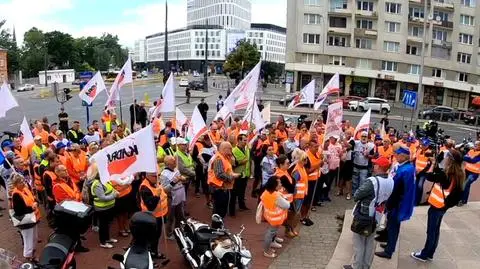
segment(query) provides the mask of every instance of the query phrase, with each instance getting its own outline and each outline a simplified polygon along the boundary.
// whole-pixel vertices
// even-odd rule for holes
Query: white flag
[[[98,95],[102,91],[106,90],[106,86],[105,85],[102,77],[100,71],[98,71],[85,85],[82,90],[79,94],[80,99],[84,101],[90,105]]]
[[[132,71],[131,61],[130,57],[129,57],[118,74],[114,82],[111,87],[109,92],[109,96],[105,105],[106,105],[108,109],[113,108],[116,106],[116,101],[120,101],[120,90],[123,85],[127,83],[131,83],[133,82]]]
[[[152,125],[151,124],[146,127],[107,147],[101,150],[91,157],[97,164],[101,182],[104,184],[113,179],[117,179],[127,177],[139,172],[156,172],[157,170],[156,156]]]
[[[174,112],[175,110],[175,87],[173,75],[173,72],[171,72],[169,77],[165,84],[165,85],[162,91],[162,99],[159,105],[159,111],[157,111],[161,113],[170,112]]]
[[[6,112],[11,109],[19,106],[16,100],[12,94],[7,83],[3,82],[2,86],[0,88],[0,118],[6,117]]]
[[[294,108],[299,105],[306,104],[314,104],[315,100],[315,80],[313,80],[305,86],[293,99],[291,103],[289,104],[288,109],[290,109]]]
[[[188,119],[182,111],[177,107],[176,110],[176,116],[177,128],[181,129],[182,126],[187,123]]]
[[[314,105],[314,110],[318,110],[329,94],[338,93],[339,93],[340,89],[339,84],[339,74],[338,72],[334,74],[334,75],[323,89],[317,98]]]
[[[255,99],[252,99],[252,100],[248,106],[244,116],[243,121],[245,123],[251,123],[255,126],[254,133],[256,133],[260,130],[264,128],[266,125],[266,123],[262,117],[262,115],[260,111],[259,110],[257,103]]]
[[[342,102],[337,102],[333,103],[328,106],[328,111],[326,125],[326,129],[324,139],[327,139],[332,136],[339,136],[343,133],[342,129],[343,107]]]
[[[25,116],[24,116],[23,120],[20,126],[20,131],[21,131],[23,135],[23,139],[21,144],[23,148],[24,147],[28,147],[30,144],[34,143],[34,139],[28,123]]]
[[[369,107],[369,110],[363,115],[355,129],[354,136],[354,138],[358,138],[358,136],[356,135],[360,134],[361,131],[368,131],[370,124],[371,110]]]
[[[380,136],[381,136],[383,140],[387,135],[385,128],[385,121],[383,121],[382,124],[380,132]]]
[[[264,108],[261,112],[263,120],[268,123],[271,123],[271,104],[269,101],[264,107]]]
[[[220,110],[219,110],[214,118],[215,120],[219,118],[222,118],[224,121],[228,119],[235,111],[235,101],[233,98],[227,98],[224,102],[224,104]],[[228,96],[230,97],[232,95]]]
[[[189,142],[189,148],[192,149],[194,145],[200,136],[207,132],[207,128],[204,120],[199,111],[197,105],[194,109],[192,116],[189,122],[186,138]]]

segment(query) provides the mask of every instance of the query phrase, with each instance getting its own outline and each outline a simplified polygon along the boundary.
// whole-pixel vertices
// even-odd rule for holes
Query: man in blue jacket
[[[402,146],[394,152],[394,155],[399,164],[398,169],[393,179],[394,183],[393,191],[386,204],[387,214],[387,229],[388,237],[387,244],[383,252],[376,252],[375,255],[382,258],[390,259],[395,250],[397,240],[399,235],[401,222],[409,220],[413,213],[415,198],[415,167],[409,162],[410,152],[408,148]]]

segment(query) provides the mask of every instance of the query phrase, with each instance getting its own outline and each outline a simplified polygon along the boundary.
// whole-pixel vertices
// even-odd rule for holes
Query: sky
[[[163,31],[165,23],[165,0],[0,0],[0,20],[5,19],[7,28],[11,29],[15,28],[16,35],[19,46],[23,41],[23,34],[34,26],[44,31],[51,31],[56,30],[68,33],[75,37],[88,36],[100,36],[105,32],[118,35],[121,44],[128,47],[133,47],[135,41],[151,34]],[[251,0],[252,6],[252,22],[270,23],[286,27],[286,0]],[[186,0],[168,0],[169,12],[168,24],[169,30],[181,28],[186,26]]]

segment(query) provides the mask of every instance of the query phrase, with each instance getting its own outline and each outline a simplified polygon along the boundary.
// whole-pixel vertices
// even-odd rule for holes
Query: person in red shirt
[[[53,184],[53,195],[57,204],[67,200],[77,201],[81,201],[81,197],[80,192],[75,184],[70,180],[66,167],[63,165],[58,165],[55,169],[55,173],[57,176],[57,178]]]

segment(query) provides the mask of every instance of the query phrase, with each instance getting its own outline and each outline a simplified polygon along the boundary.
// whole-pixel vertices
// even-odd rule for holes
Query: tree
[[[227,56],[224,66],[224,72],[229,72],[232,78],[239,78],[244,71],[250,70],[257,64],[260,59],[261,55],[257,49],[256,44],[251,44],[244,39],[237,41],[236,47]]]
[[[264,61],[266,62],[262,62],[261,70],[263,71],[264,79],[269,82],[274,82],[275,79],[281,77],[284,71],[284,64],[277,63],[273,62],[268,62]]]
[[[44,34],[46,44],[50,58],[50,65],[51,65],[60,69],[71,68],[78,63],[75,62],[81,60],[76,57],[77,52],[75,51],[74,40],[70,34],[63,33],[58,31],[49,32]]]
[[[13,74],[15,72],[19,69],[20,55],[17,45],[13,37],[8,30],[4,28],[6,21],[1,19],[0,24],[0,48],[6,49],[7,51],[7,56],[8,72],[9,74]]]
[[[37,28],[33,27],[24,34],[24,41],[22,51],[21,63],[20,65],[24,73],[24,77],[38,77],[38,71],[44,70],[44,63],[46,50],[45,41],[45,36],[43,32]]]

